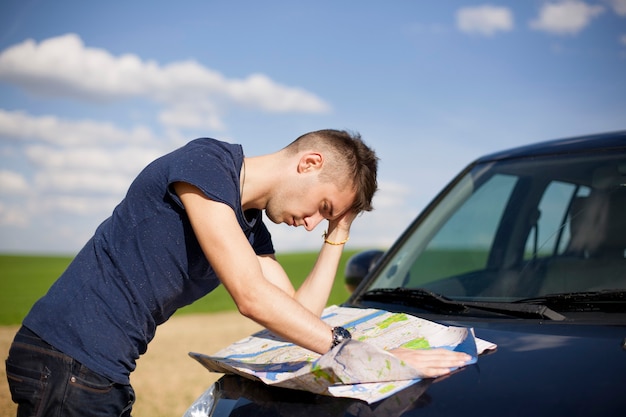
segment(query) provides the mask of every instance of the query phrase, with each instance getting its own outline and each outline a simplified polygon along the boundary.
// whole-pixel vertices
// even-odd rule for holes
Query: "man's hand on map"
[[[464,366],[467,362],[471,360],[471,356],[461,352],[456,352],[441,348],[429,349],[418,349],[418,350],[403,348],[397,348],[389,351],[392,354],[420,372],[421,375],[426,378],[432,378],[450,373],[452,369]]]

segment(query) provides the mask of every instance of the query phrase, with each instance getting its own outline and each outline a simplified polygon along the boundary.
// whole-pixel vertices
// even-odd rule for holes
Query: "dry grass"
[[[176,316],[160,327],[155,338],[149,347],[148,351],[138,362],[137,370],[131,375],[131,381],[137,395],[137,401],[133,410],[133,417],[180,417],[191,403],[215,381],[220,375],[208,371],[187,355],[191,351],[210,354],[244,337],[261,329],[257,324],[243,317],[236,312],[219,313]],[[16,408],[10,399],[4,364],[0,368],[0,417],[15,416]],[[6,358],[10,344],[18,326],[0,326],[0,357]]]

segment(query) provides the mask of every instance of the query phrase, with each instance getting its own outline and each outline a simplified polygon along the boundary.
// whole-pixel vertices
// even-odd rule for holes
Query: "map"
[[[323,311],[322,319],[331,326],[341,326],[351,331],[352,339],[337,346],[323,356],[278,338],[266,329],[230,345],[210,356],[193,352],[189,354],[210,371],[229,374],[236,374],[274,386],[303,390],[325,395],[353,398],[372,403],[383,399],[421,380],[419,372],[386,351],[400,347],[412,349],[444,348],[467,353],[473,357],[467,364],[476,363],[479,354],[486,350],[495,349],[496,345],[475,337],[472,328],[446,326],[404,313],[393,313],[382,310],[330,306]]]

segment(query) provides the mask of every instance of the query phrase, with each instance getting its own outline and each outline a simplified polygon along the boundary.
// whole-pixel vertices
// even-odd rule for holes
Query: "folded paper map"
[[[210,356],[193,352],[189,355],[197,360],[210,371],[231,374],[236,374],[274,386],[303,390],[330,396],[355,398],[371,403],[381,400],[421,380],[419,372],[386,351],[400,347],[412,349],[424,349],[440,347],[467,353],[473,358],[467,364],[475,363],[479,354],[486,350],[495,349],[495,345],[475,337],[472,328],[446,326],[403,313],[393,313],[376,309],[366,309],[332,306],[324,310],[322,319],[331,326],[341,326],[352,332],[352,339],[337,346],[323,356],[283,340],[266,330],[260,331],[225,348]]]

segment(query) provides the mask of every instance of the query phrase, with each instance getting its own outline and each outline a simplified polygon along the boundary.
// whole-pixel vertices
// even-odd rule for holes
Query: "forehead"
[[[356,194],[356,192],[350,187],[344,187],[340,188],[336,185],[332,183],[327,183],[327,189],[324,194],[324,198],[330,205],[330,209],[331,211],[330,216],[334,218],[339,216],[345,213],[353,206]]]

